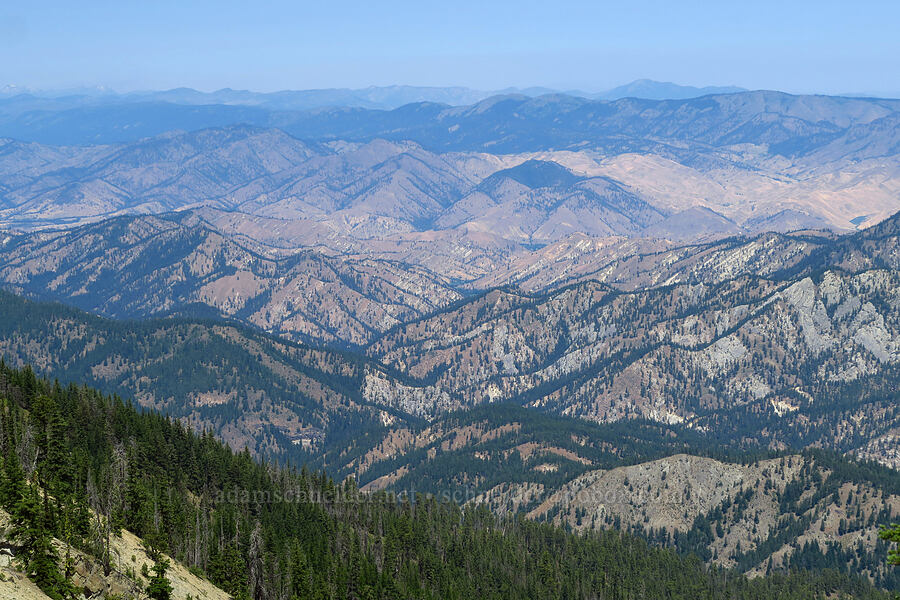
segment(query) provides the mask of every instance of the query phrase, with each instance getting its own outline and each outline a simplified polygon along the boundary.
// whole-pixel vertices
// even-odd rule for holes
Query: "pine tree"
[[[290,563],[290,573],[291,585],[293,594],[292,598],[300,599],[310,597],[312,593],[310,582],[310,572],[305,554],[299,543],[295,541],[292,547]]]
[[[885,540],[893,543],[900,544],[900,524],[895,524],[890,527],[884,527],[880,533],[880,537]],[[888,558],[888,563],[896,566],[900,566],[900,548],[894,548],[889,551]]]
[[[239,548],[233,544],[228,544],[211,558],[208,570],[210,580],[237,600],[245,600],[249,598],[247,566],[247,562]]]
[[[26,487],[25,476],[17,456],[11,448],[4,460],[4,469],[2,485],[0,488],[0,501],[7,511],[12,512],[15,506],[19,503],[26,492]]]
[[[55,600],[61,600],[74,596],[74,589],[59,571],[57,554],[53,546],[51,529],[48,522],[49,516],[48,500],[45,493],[42,504],[36,488],[27,485],[27,489],[13,508],[11,538],[20,544],[19,556],[23,567],[28,576],[46,594]]]
[[[154,564],[151,570],[153,574],[150,579],[146,589],[146,593],[151,600],[171,600],[172,596],[173,588],[170,582],[166,576],[166,573],[170,565],[169,561],[162,556],[161,553],[155,552],[153,557]]]

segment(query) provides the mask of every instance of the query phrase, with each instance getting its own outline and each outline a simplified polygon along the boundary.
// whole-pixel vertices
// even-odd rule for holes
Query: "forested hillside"
[[[208,435],[199,436],[155,413],[138,413],[132,406],[83,387],[62,387],[38,379],[30,369],[14,370],[0,364],[0,451],[3,457],[2,502],[15,524],[4,539],[31,578],[51,597],[62,598],[72,595],[67,569],[49,543],[51,535],[104,560],[106,539],[123,527],[147,539],[154,552],[163,550],[240,599],[297,598],[723,598],[731,599],[888,598],[864,581],[832,572],[777,574],[751,580],[721,569],[707,570],[699,560],[652,547],[635,537],[613,531],[576,535],[551,526],[518,519],[499,519],[485,509],[464,508],[427,498],[399,499],[383,493],[364,495],[349,481],[337,485],[324,474],[274,468],[255,462],[247,452],[236,454]],[[165,587],[165,569],[150,581]]]
[[[368,363],[363,359],[338,352],[302,346],[274,338],[243,326],[221,321],[175,318],[140,321],[111,321],[57,304],[34,303],[0,291],[0,356],[17,365],[29,364],[65,382],[83,382],[107,392],[134,399],[141,406],[154,408],[202,429],[209,429],[236,448],[248,447],[255,455],[283,459],[324,443],[326,438],[335,443],[347,436],[404,416],[401,411],[371,405],[363,396],[363,384]]]
[[[509,404],[492,404],[454,413],[430,423],[393,428],[386,434],[359,436],[347,446],[331,448],[323,459],[334,472],[355,477],[365,491],[431,492],[461,503],[485,504],[498,515],[522,514],[580,530],[627,530],[662,546],[701,556],[704,561],[754,574],[795,566],[864,574],[888,589],[900,589],[900,573],[885,566],[886,545],[878,539],[879,526],[900,519],[900,473],[875,463],[817,450],[777,451],[752,444],[725,443],[719,438],[681,427],[639,420],[602,424],[546,414]]]

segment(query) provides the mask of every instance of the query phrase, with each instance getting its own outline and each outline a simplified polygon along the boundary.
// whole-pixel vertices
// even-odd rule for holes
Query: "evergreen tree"
[[[26,481],[24,472],[14,451],[10,448],[4,459],[4,475],[0,489],[0,501],[5,509],[12,513],[15,506],[19,503],[26,492]]]
[[[311,575],[305,554],[299,542],[295,541],[292,547],[290,559],[290,575],[292,598],[298,600],[311,597],[312,593],[310,582]]]
[[[154,561],[154,565],[151,569],[152,575],[146,588],[146,592],[150,600],[171,600],[172,596],[173,588],[170,581],[165,575],[170,566],[169,561],[163,557],[161,553],[155,552],[152,557]]]
[[[900,544],[900,524],[894,524],[893,526],[883,528],[880,533],[880,537],[885,540],[896,544]],[[891,565],[900,566],[900,547],[889,550],[888,561]]]
[[[29,485],[13,509],[11,516],[12,520],[11,538],[20,544],[19,558],[25,571],[38,587],[54,600],[61,600],[72,596],[74,591],[71,585],[59,571],[57,554],[53,546],[52,533],[48,523],[49,517],[48,501],[45,493],[42,503],[37,491],[34,487]]]
[[[155,564],[144,592],[153,600],[171,599],[172,587],[160,547],[198,574],[204,574],[237,600],[328,598],[464,599],[571,598],[750,600],[886,599],[863,575],[822,569],[851,562],[837,545],[820,552],[815,544],[796,552],[796,568],[751,580],[736,570],[710,569],[697,557],[654,546],[638,536],[611,530],[575,534],[555,526],[518,517],[500,518],[484,507],[463,506],[422,496],[399,498],[387,492],[361,493],[350,482],[338,485],[323,472],[296,471],[256,462],[247,452],[235,453],[209,435],[197,436],[178,422],[85,388],[53,386],[0,364],[0,407],[17,414],[0,420],[4,456],[0,493],[11,514],[16,551],[29,575],[54,599],[65,600],[72,594],[57,565],[61,560],[51,542],[54,537],[102,560],[107,544],[93,545],[87,507],[91,501],[111,518],[136,528],[155,545],[147,552]],[[36,439],[46,450],[38,456],[34,478],[44,477],[47,486],[70,490],[44,493],[26,477],[17,459],[23,423],[58,439]],[[812,497],[789,485],[781,499],[786,502],[796,494],[785,514],[803,514],[840,487],[837,475],[843,462],[829,463],[830,478],[813,486]],[[779,548],[811,525],[800,516],[784,520],[791,528],[763,543]],[[696,539],[681,542],[690,551],[692,544],[708,544],[714,532],[706,515],[695,522]],[[896,589],[880,557],[876,565],[857,570],[875,573],[875,584]],[[855,462],[850,475],[886,476]],[[732,512],[746,510],[750,495],[728,504]],[[760,564],[773,550],[756,558],[749,551],[739,560]],[[856,561],[876,556],[852,550]],[[38,408],[41,418],[30,416],[39,395]],[[877,518],[883,523],[892,516],[881,512]],[[64,453],[51,449],[57,442]]]

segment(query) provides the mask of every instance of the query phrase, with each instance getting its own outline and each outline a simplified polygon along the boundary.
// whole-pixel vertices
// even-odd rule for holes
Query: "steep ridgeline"
[[[281,598],[549,598],[566,597],[762,599],[889,598],[863,578],[813,570],[748,579],[729,570],[705,568],[700,561],[650,546],[633,536],[612,531],[576,535],[559,528],[522,519],[499,519],[489,512],[420,497],[413,503],[382,493],[362,495],[350,481],[337,485],[323,474],[280,470],[254,462],[247,453],[235,454],[209,436],[200,437],[155,413],[143,413],[84,387],[57,387],[36,379],[30,370],[14,371],[0,365],[0,449],[2,453],[2,506],[10,512],[14,526],[7,544],[34,582],[50,597],[60,598],[71,590],[77,575],[61,564],[64,556],[92,556],[111,575],[143,583],[137,563],[146,565],[144,553],[136,553],[131,567],[128,558],[111,555],[112,542],[136,534],[147,540],[154,552],[163,551],[239,600]],[[199,596],[214,597],[210,587]],[[187,590],[180,588],[175,595],[180,600]]]
[[[831,247],[836,236],[822,231],[799,231],[785,234],[770,232],[754,236],[737,236],[706,243],[683,244],[647,239],[603,238],[575,235],[527,254],[520,254],[507,264],[472,282],[467,287],[484,290],[499,287],[514,287],[532,294],[586,281],[602,282],[624,292],[680,283],[718,283],[743,275],[775,276],[805,266],[811,256]]]
[[[139,405],[160,410],[201,430],[211,430],[235,448],[249,447],[255,455],[295,461],[308,457],[308,451],[329,443],[340,444],[346,437],[406,417],[402,411],[375,406],[361,392],[367,372],[379,368],[359,357],[292,344],[233,323],[173,318],[142,321],[111,321],[56,304],[38,304],[0,291],[0,356],[13,365],[29,364],[64,382],[86,382],[104,391],[134,399]]]
[[[857,234],[840,237],[823,231],[797,231],[786,234],[771,232],[754,236],[735,236],[713,242],[681,245],[664,244],[657,240],[610,238],[602,239],[576,235],[517,258],[506,266],[469,284],[474,289],[512,286],[533,293],[584,281],[598,281],[624,291],[636,291],[647,288],[682,283],[719,283],[744,275],[752,275],[781,279],[831,268],[852,272],[875,268],[893,270],[900,268],[900,212]]]
[[[370,346],[370,355],[422,382],[426,398],[448,398],[455,407],[508,398],[537,408],[603,422],[638,416],[662,422],[682,423],[728,440],[746,439],[778,446],[824,445],[842,452],[857,451],[896,466],[896,452],[889,449],[900,425],[896,385],[900,363],[900,275],[897,259],[897,215],[877,229],[822,245],[791,267],[767,278],[745,274],[715,283],[684,283],[626,293],[590,280],[540,296],[508,290],[495,290],[432,316],[396,328]],[[385,404],[403,396],[404,391],[370,378],[368,382]]]
[[[638,239],[571,237],[519,258],[505,268],[473,282],[470,287],[485,289],[509,284],[533,293],[587,280],[606,283],[619,290],[630,291],[681,283],[719,283],[744,275],[755,275],[768,278],[785,279],[830,268],[853,272],[869,269],[900,270],[900,213],[896,213],[883,221],[857,234],[840,237],[823,231],[797,231],[785,234],[770,232],[754,236],[735,236],[709,243],[677,245]]]
[[[496,514],[521,514],[582,530],[624,528],[664,546],[700,556],[706,561],[756,574],[783,568],[833,568],[848,573],[863,573],[884,587],[900,589],[900,574],[885,567],[886,544],[878,539],[879,526],[900,519],[900,473],[871,462],[850,460],[824,452],[776,453],[750,448],[727,450],[699,432],[643,421],[595,424],[576,419],[552,416],[512,405],[494,404],[447,416],[428,424],[393,428],[388,436],[360,436],[348,448],[336,449],[328,456],[329,465],[346,464],[341,473],[353,475],[363,489],[442,494],[459,502],[488,505]]]
[[[310,249],[283,257],[262,254],[235,239],[216,232],[188,213],[157,217],[122,217],[68,231],[8,236],[0,247],[0,277],[12,291],[65,301],[86,310],[117,318],[143,317],[181,311],[193,304],[208,306],[209,313],[235,318],[290,339],[343,346],[363,344],[394,325],[424,315],[461,297],[448,280],[421,267],[363,256],[355,259]]]
[[[528,517],[571,526],[574,530],[600,530],[613,527],[639,533],[661,544],[699,555],[704,560],[754,575],[785,568],[832,568],[845,573],[865,574],[884,588],[900,590],[900,574],[882,560],[889,546],[879,538],[879,528],[900,518],[900,477],[892,470],[836,460],[825,455],[807,454],[761,460],[748,464],[727,463],[695,456],[677,455],[652,462],[604,471],[590,471],[554,491],[541,495],[526,486],[500,485],[477,499],[499,508],[531,492]]]
[[[195,212],[171,213],[161,216],[123,217],[62,231],[0,236],[0,282],[14,292],[44,299],[58,299],[96,313],[116,317],[143,317],[208,307],[210,315],[224,315],[290,339],[340,347],[366,345],[390,329],[438,310],[478,290],[510,285],[533,294],[585,281],[599,281],[628,292],[678,283],[717,284],[747,274],[782,279],[832,266],[849,272],[873,267],[897,269],[898,218],[894,217],[853,236],[841,238],[821,232],[769,233],[751,237],[734,237],[703,244],[679,245],[658,240],[590,237],[579,233],[534,251],[490,234],[454,231],[372,241],[333,235],[305,221],[283,221],[207,209]]]

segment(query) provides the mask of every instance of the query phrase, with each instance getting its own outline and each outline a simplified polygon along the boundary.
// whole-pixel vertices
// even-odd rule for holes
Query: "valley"
[[[422,90],[356,91],[347,107],[296,108],[326,93],[278,98],[230,91],[121,99],[70,105],[0,98],[0,132],[14,131],[18,139],[0,139],[0,443],[5,465],[21,464],[34,497],[55,491],[89,505],[99,528],[117,522],[123,541],[166,535],[180,585],[241,598],[306,596],[375,593],[406,597],[462,597],[511,589],[553,598],[553,590],[635,590],[631,576],[600,582],[551,559],[547,547],[595,560],[622,552],[656,557],[637,574],[668,564],[694,574],[684,588],[741,590],[741,597],[874,597],[900,587],[878,527],[900,519],[900,156],[897,100],[741,92],[674,99],[601,99],[552,94],[492,96],[459,107],[426,102],[394,106],[391,99]],[[48,440],[47,400],[79,411],[77,425],[95,435],[89,448],[70,435],[64,442],[80,456],[78,481],[40,452],[32,461],[32,439]],[[319,495],[314,502],[249,505],[220,500],[227,490],[284,490],[295,484]],[[487,568],[483,548],[514,548],[494,565],[509,580],[472,585],[471,574]],[[85,565],[104,556],[84,526],[77,536]],[[122,593],[136,593],[151,580],[118,567]],[[186,479],[165,474],[157,449],[186,471]],[[447,556],[476,547],[479,560],[454,563]],[[124,127],[138,112],[146,117],[136,134]],[[523,563],[547,576],[539,580],[521,576]],[[83,414],[103,414],[101,433]],[[213,96],[230,100],[221,106],[196,104]],[[167,505],[164,488],[187,508]],[[18,500],[3,505],[14,522]],[[63,524],[51,525],[60,550]],[[330,498],[347,492],[355,507]]]

